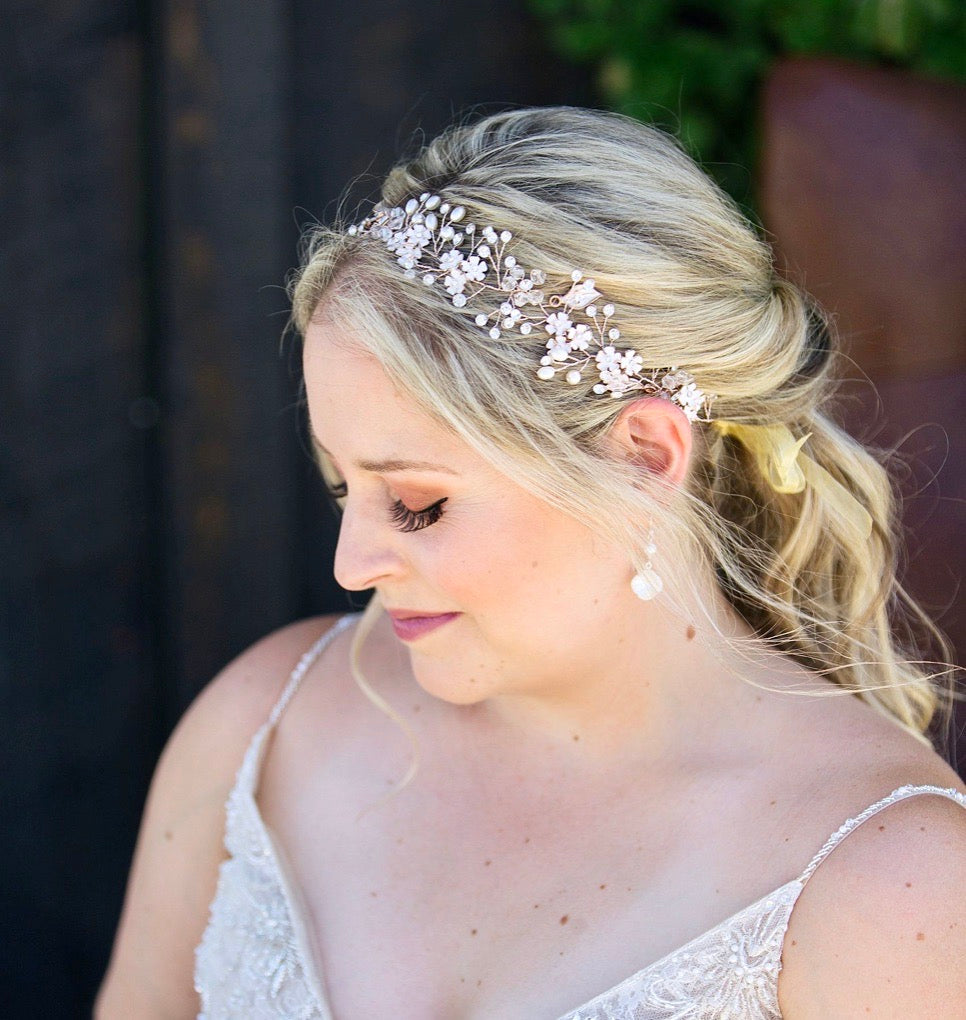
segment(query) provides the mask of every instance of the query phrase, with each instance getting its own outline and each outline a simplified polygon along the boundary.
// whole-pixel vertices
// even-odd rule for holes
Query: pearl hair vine
[[[592,393],[619,398],[632,391],[663,397],[679,406],[690,421],[710,421],[710,406],[715,397],[700,390],[691,374],[677,366],[645,371],[643,358],[632,349],[618,350],[620,331],[611,321],[616,309],[612,303],[597,304],[602,297],[593,278],[588,278],[579,270],[572,270],[568,287],[560,293],[548,293],[546,272],[539,269],[525,270],[506,249],[513,236],[510,231],[464,223],[466,208],[446,202],[438,195],[427,192],[397,208],[378,203],[369,217],[347,229],[350,236],[369,235],[382,241],[410,280],[420,278],[426,286],[443,285],[455,308],[477,307],[479,295],[492,291],[490,310],[476,313],[473,321],[496,341],[506,333],[546,335],[545,352],[535,373],[540,380],[551,381],[560,372],[571,386],[581,384],[587,371],[595,380]]]

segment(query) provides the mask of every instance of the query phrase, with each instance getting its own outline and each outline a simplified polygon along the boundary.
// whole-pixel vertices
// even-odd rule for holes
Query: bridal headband
[[[642,357],[632,349],[619,350],[620,329],[611,322],[616,308],[597,290],[595,280],[574,269],[564,287],[548,288],[546,273],[539,268],[525,269],[506,248],[513,238],[512,232],[466,222],[466,208],[442,200],[440,196],[426,191],[399,208],[378,203],[368,217],[347,229],[351,236],[368,235],[381,240],[409,279],[420,279],[426,287],[443,286],[455,309],[467,308],[476,325],[498,341],[505,333],[546,337],[536,377],[549,382],[562,372],[567,384],[578,385],[589,372],[594,394],[619,398],[632,391],[662,397],[679,406],[690,421],[711,422],[710,409],[715,397],[701,390],[690,373],[676,366],[646,370]],[[753,425],[715,419],[717,430],[740,441],[754,458],[762,475],[777,493],[800,493],[807,483],[826,498],[832,509],[861,537],[871,534],[872,518],[849,491],[801,450],[809,435],[796,440],[785,425]]]
[[[635,391],[666,398],[679,406],[690,421],[709,421],[712,398],[698,388],[691,374],[675,366],[649,371],[635,350],[619,350],[620,331],[611,321],[615,311],[613,304],[604,302],[593,278],[588,278],[578,269],[572,271],[565,287],[550,291],[544,270],[523,268],[506,248],[513,237],[512,232],[463,222],[467,211],[427,192],[397,208],[376,205],[371,215],[347,231],[352,235],[371,235],[383,241],[409,279],[421,279],[426,286],[442,285],[455,308],[473,311],[475,324],[497,341],[505,332],[545,337],[545,352],[535,373],[540,380],[550,381],[560,372],[571,386],[582,382],[586,372],[594,379],[593,392],[618,398]]]

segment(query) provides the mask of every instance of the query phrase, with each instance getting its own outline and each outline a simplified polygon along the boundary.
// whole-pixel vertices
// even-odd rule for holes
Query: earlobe
[[[683,482],[689,464],[692,445],[692,426],[683,411],[671,402],[658,397],[642,397],[623,408],[612,428],[609,439],[630,462],[641,466],[644,471],[660,478],[667,484],[677,487]]]

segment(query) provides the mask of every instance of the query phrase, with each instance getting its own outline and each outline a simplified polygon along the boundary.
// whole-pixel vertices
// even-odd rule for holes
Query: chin
[[[494,694],[488,684],[470,675],[453,672],[441,664],[419,662],[417,656],[411,656],[411,665],[413,676],[421,688],[430,696],[453,705],[465,706],[478,704]]]

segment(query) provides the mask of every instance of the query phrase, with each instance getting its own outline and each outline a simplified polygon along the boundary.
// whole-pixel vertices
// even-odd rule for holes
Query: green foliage
[[[755,164],[756,103],[759,83],[777,57],[793,54],[824,54],[966,80],[966,4],[961,0],[529,0],[530,6],[545,22],[553,47],[565,59],[594,66],[600,98],[606,106],[675,131],[693,153],[743,205],[749,204],[750,172]]]

